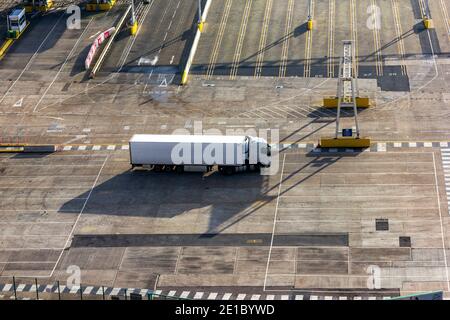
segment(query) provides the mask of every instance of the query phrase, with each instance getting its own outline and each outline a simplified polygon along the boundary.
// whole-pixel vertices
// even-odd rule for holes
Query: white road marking
[[[97,145],[94,145],[92,149],[93,151],[97,151],[101,149],[101,146]]]
[[[219,293],[210,293],[210,294],[207,299],[209,300],[213,300],[216,299],[216,298],[218,294]]]
[[[94,288],[93,286],[90,286],[86,287],[86,288],[83,293],[84,294],[90,294]]]
[[[295,300],[303,300],[304,296],[302,295],[296,295],[295,298]]]
[[[110,294],[111,295],[117,295],[119,292],[121,288],[113,288],[113,289]]]
[[[169,291],[168,296],[174,297],[176,293],[176,291],[172,290],[173,291]]]
[[[281,300],[289,300],[289,295],[282,295],[281,298]]]
[[[251,300],[259,300],[261,296],[259,295],[254,294],[253,296],[252,294]]]
[[[229,300],[231,298],[232,294],[230,293],[225,293],[222,298],[222,300]]]
[[[239,294],[236,299],[237,300],[244,300],[246,296],[246,294]]]
[[[202,298],[204,294],[203,292],[196,292],[195,296],[194,294],[194,299],[202,299]]]
[[[274,300],[275,299],[275,295],[267,295],[266,298],[266,300]]]
[[[377,143],[377,151],[380,152],[386,152],[386,143]]]
[[[266,291],[267,278],[268,274],[270,261],[272,250],[275,232],[276,230],[276,225],[278,209],[281,191],[282,189],[282,184],[283,178],[284,168],[286,157],[286,152],[283,156],[283,162],[281,171],[279,184],[278,193],[275,210],[273,225],[271,240],[270,246],[269,249],[269,253],[267,261],[266,268],[264,283],[263,289]]]
[[[180,298],[184,298],[185,299],[189,296],[190,292],[191,291],[183,291],[181,295],[180,294]]]
[[[36,112],[39,106],[54,83],[69,60],[70,59],[71,59],[74,52],[78,46],[84,34],[85,34],[94,18],[91,18],[90,20],[81,34],[74,45],[61,66],[51,82],[42,95],[36,104],[32,112]]]
[[[61,15],[57,20],[53,26],[35,52],[17,78],[4,94],[2,98],[0,99],[0,103],[2,103],[5,98],[9,93],[10,91],[16,84],[34,61],[34,60],[38,53],[40,53],[42,47],[46,42],[50,35],[54,35],[53,31],[56,27],[61,19],[61,18],[65,16],[65,14],[61,14]]]

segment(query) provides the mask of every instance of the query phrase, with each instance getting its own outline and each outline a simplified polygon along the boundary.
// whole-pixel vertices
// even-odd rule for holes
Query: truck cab
[[[271,147],[268,143],[264,138],[247,136],[249,150],[247,150],[249,153],[249,164],[257,164],[263,167],[270,167],[271,163]]]
[[[7,34],[7,38],[14,39],[16,39],[21,35],[28,25],[27,19],[26,21],[25,9],[16,9],[11,12],[13,13],[8,15],[7,20],[7,28],[8,26]]]

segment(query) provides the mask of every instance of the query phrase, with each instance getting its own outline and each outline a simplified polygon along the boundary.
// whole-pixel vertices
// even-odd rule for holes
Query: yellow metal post
[[[423,22],[425,29],[431,29],[433,26],[432,19],[426,18],[424,18]]]
[[[138,24],[136,20],[133,25],[131,27],[131,35],[136,35],[138,27]]]

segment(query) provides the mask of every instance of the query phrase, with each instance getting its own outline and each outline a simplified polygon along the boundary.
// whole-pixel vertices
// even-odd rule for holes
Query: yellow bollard
[[[187,83],[188,75],[188,73],[185,69],[182,74],[181,84],[184,85]]]
[[[131,30],[131,35],[136,35],[138,27],[137,21],[134,21],[136,22],[132,25]]]
[[[204,22],[202,21],[198,23],[198,30],[201,32],[203,32],[204,24]]]
[[[432,27],[432,19],[425,18],[423,21],[423,22],[425,29],[431,29]]]
[[[313,28],[313,20],[311,19],[310,18],[307,22],[307,29],[311,31]]]

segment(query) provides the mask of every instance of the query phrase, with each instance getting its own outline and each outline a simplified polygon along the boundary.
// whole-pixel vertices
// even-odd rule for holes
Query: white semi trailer
[[[129,142],[130,160],[132,168],[139,167],[146,167],[155,171],[175,171],[179,172],[188,171],[211,171],[216,164],[219,171],[229,175],[239,171],[258,170],[263,167],[270,167],[271,148],[265,139],[248,136],[228,136],[206,135],[159,135],[135,134]]]

